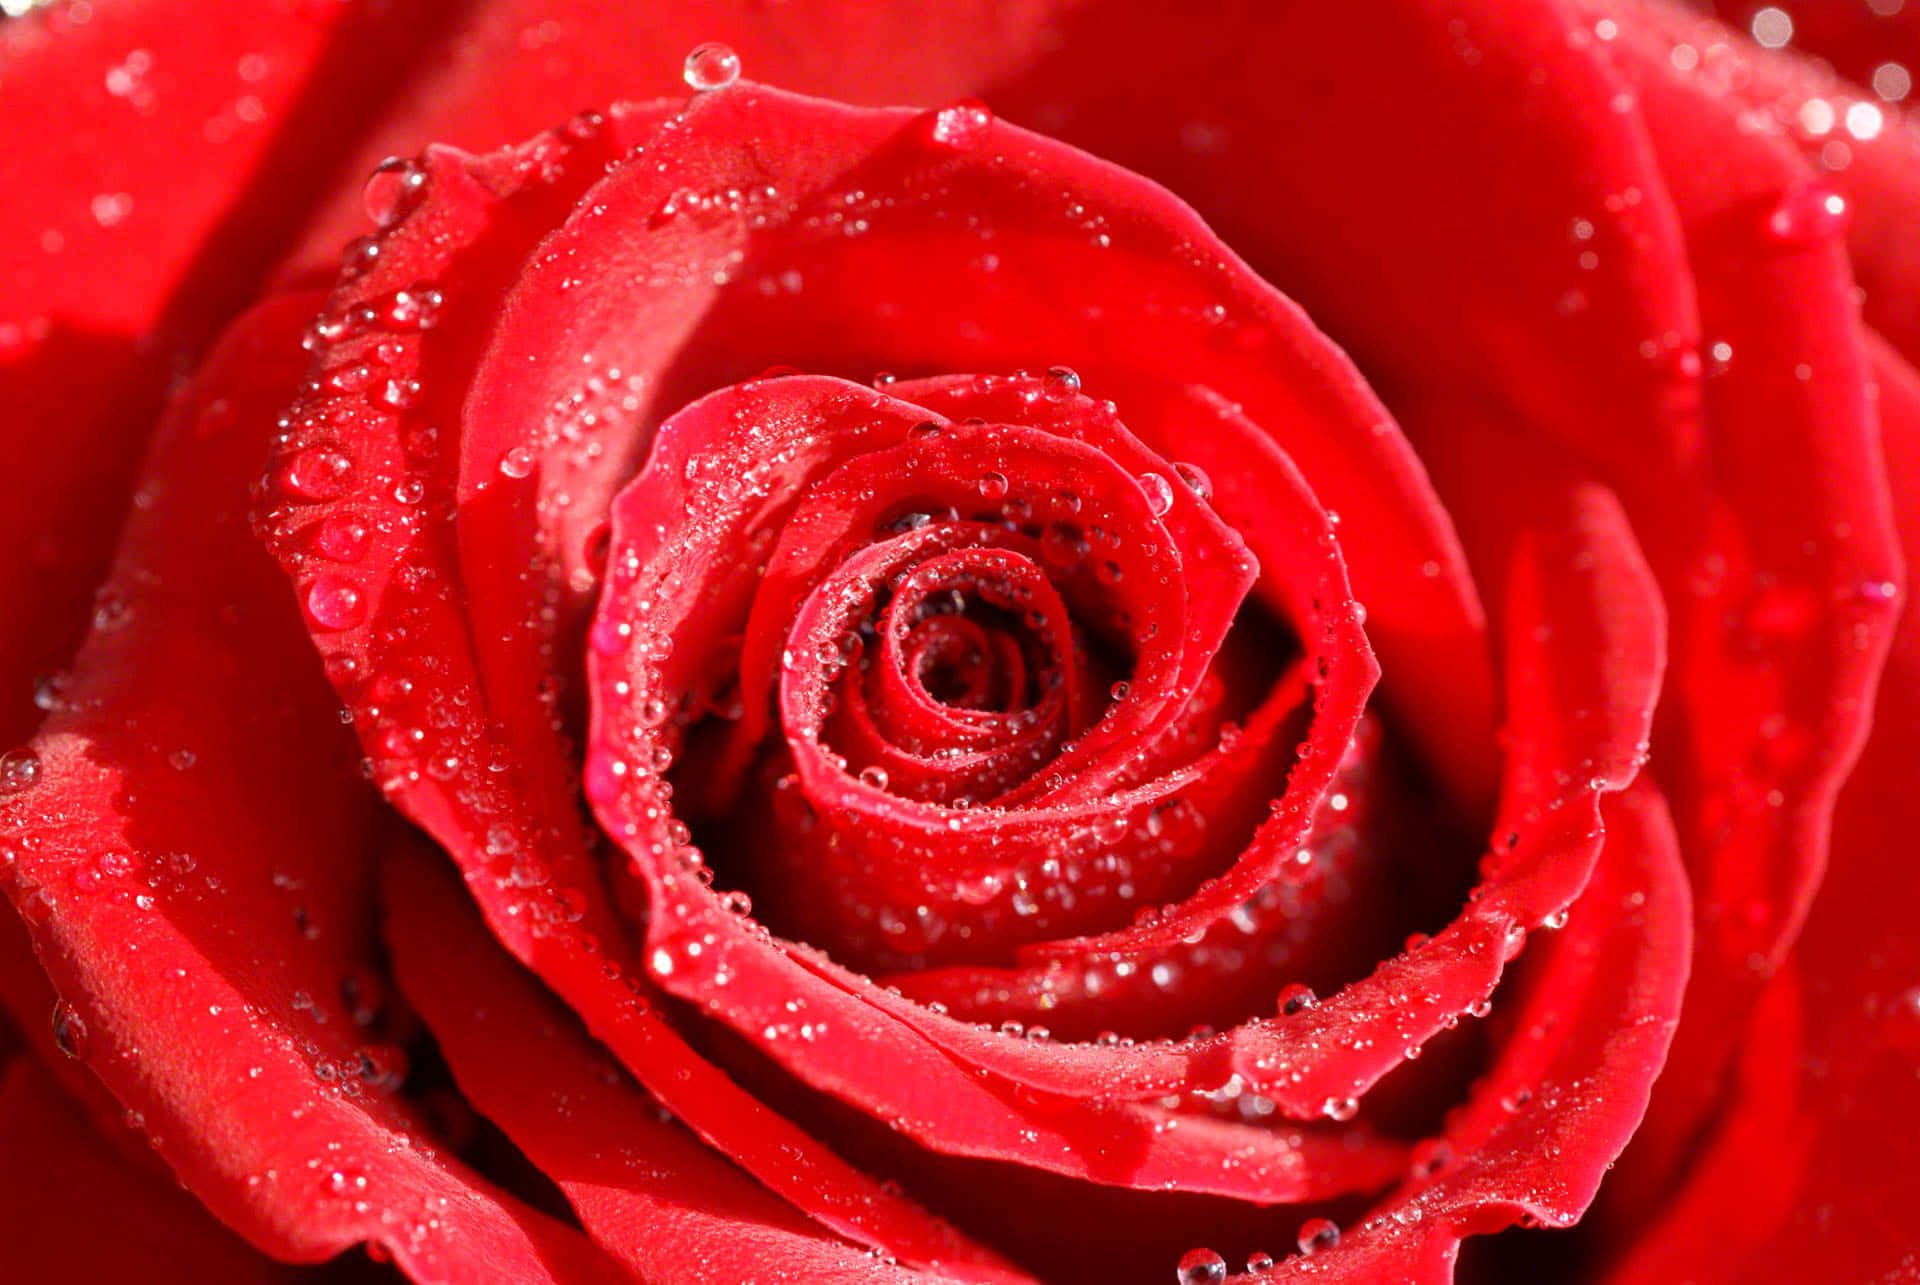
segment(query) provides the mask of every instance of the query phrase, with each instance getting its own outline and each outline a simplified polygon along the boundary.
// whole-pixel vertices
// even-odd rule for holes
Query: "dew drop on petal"
[[[89,1034],[87,1025],[74,1006],[69,1001],[61,1000],[54,1005],[51,1015],[52,1028],[56,1044],[66,1056],[76,1059],[85,1059],[89,1045]]]
[[[1176,462],[1171,466],[1176,475],[1196,497],[1204,501],[1212,499],[1213,490],[1210,478],[1203,470],[1193,464],[1182,462]]]
[[[506,477],[516,480],[524,479],[532,473],[535,462],[534,452],[525,446],[513,447],[502,455],[499,465],[499,471]]]
[[[1337,1247],[1340,1239],[1340,1228],[1327,1218],[1311,1218],[1301,1225],[1296,1242],[1300,1253],[1310,1255]]]
[[[1150,511],[1156,517],[1164,516],[1171,510],[1174,500],[1174,493],[1171,485],[1165,477],[1156,472],[1146,472],[1139,476],[1138,481],[1147,498]]]
[[[1063,402],[1079,393],[1081,389],[1081,378],[1073,369],[1063,366],[1055,366],[1048,369],[1044,377],[1043,388],[1048,401]]]
[[[959,100],[935,112],[928,127],[928,137],[936,145],[957,151],[970,149],[980,144],[989,134],[994,118],[991,108],[977,99],[969,98]]]
[[[364,616],[365,602],[359,589],[350,582],[336,575],[323,574],[316,577],[309,586],[305,599],[308,612],[315,623],[326,629],[345,629],[359,623]]]
[[[341,514],[333,514],[324,519],[314,530],[313,549],[322,556],[335,561],[346,562],[356,561],[363,556],[368,546],[370,534],[366,526],[354,518]]]
[[[740,56],[730,47],[721,42],[706,42],[697,46],[687,55],[683,65],[683,79],[688,86],[697,92],[708,92],[723,89],[735,83],[741,72]]]
[[[298,453],[289,461],[281,475],[282,485],[291,493],[310,500],[333,499],[344,491],[352,476],[353,462],[346,454],[330,447],[311,447]]]
[[[0,797],[24,791],[38,782],[41,774],[41,763],[38,753],[30,747],[22,747],[0,754]]]
[[[1226,1279],[1227,1271],[1225,1259],[1218,1253],[1210,1249],[1196,1248],[1182,1255],[1177,1267],[1177,1285],[1216,1285]]]
[[[1300,983],[1294,983],[1286,986],[1280,991],[1278,999],[1278,1009],[1281,1014],[1290,1016],[1313,1007],[1317,1002],[1317,997],[1312,988]]]
[[[369,177],[363,189],[363,205],[369,217],[381,228],[390,227],[405,218],[418,203],[425,190],[426,172],[417,160],[393,157],[380,164]]]
[[[1257,1251],[1248,1257],[1246,1265],[1247,1273],[1253,1275],[1267,1275],[1274,1271],[1276,1264],[1274,1257],[1269,1253]]]

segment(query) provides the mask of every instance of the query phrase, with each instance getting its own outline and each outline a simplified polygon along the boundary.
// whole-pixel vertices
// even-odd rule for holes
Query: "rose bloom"
[[[13,1282],[401,1278],[422,1282],[1915,1281],[1914,1156],[1920,1145],[1920,907],[1907,815],[1920,762],[1920,628],[1901,607],[1920,506],[1920,130],[1904,109],[1920,59],[1920,5],[1858,0],[1704,11],[1628,0],[1147,5],[335,0],[20,0],[0,29],[0,745],[0,1275]]]

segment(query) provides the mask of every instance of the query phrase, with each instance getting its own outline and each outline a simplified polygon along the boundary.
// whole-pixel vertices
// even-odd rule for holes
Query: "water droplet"
[[[337,1196],[354,1196],[365,1192],[368,1186],[368,1180],[365,1174],[353,1169],[343,1167],[332,1169],[326,1172],[323,1178],[323,1185],[328,1192]]]
[[[422,390],[419,381],[411,378],[388,379],[380,392],[379,400],[384,404],[395,409],[409,409],[418,403]]]
[[[0,797],[26,790],[37,783],[41,774],[41,761],[36,751],[28,747],[20,747],[0,755]]]
[[[51,1015],[52,1028],[56,1044],[66,1056],[76,1059],[85,1059],[89,1046],[89,1033],[87,1025],[74,1006],[69,1001],[61,1000],[54,1005]]]
[[[1063,366],[1053,366],[1046,371],[1043,384],[1044,394],[1050,402],[1064,402],[1081,391],[1081,377],[1071,368]]]
[[[1138,481],[1147,498],[1149,509],[1155,517],[1165,516],[1170,510],[1175,499],[1171,484],[1158,472],[1146,472],[1139,476]]]
[[[288,491],[303,498],[317,501],[335,498],[345,490],[352,477],[353,461],[348,455],[332,447],[318,446],[300,451],[289,461],[281,475],[282,486]]]
[[[1248,1256],[1246,1267],[1247,1273],[1253,1275],[1267,1275],[1274,1271],[1276,1264],[1274,1257],[1269,1253],[1258,1251]]]
[[[66,701],[66,679],[63,674],[42,675],[35,679],[33,689],[33,702],[36,708],[44,712],[50,712],[63,708]]]
[[[535,454],[530,448],[523,446],[510,449],[502,456],[499,465],[499,471],[508,478],[517,480],[527,478],[533,470],[535,463]]]
[[[928,137],[936,145],[958,151],[970,149],[982,143],[990,132],[994,119],[991,109],[978,99],[968,98],[956,101],[934,113],[928,126]]]
[[[884,790],[889,786],[889,774],[885,768],[876,764],[863,767],[858,774],[858,779],[863,783],[875,789]]]
[[[1290,1016],[1313,1007],[1317,1002],[1317,996],[1311,987],[1300,983],[1286,985],[1280,992],[1278,999],[1278,1009],[1281,1014]]]
[[[720,896],[720,903],[723,909],[732,914],[740,916],[751,915],[752,903],[750,896],[745,891],[728,891]]]
[[[1227,1273],[1226,1261],[1220,1254],[1210,1249],[1196,1248],[1183,1255],[1179,1261],[1177,1269],[1177,1280],[1180,1285],[1216,1285],[1226,1279]]]
[[[402,220],[417,206],[425,191],[427,173],[417,159],[390,157],[373,170],[362,190],[363,204],[369,217],[381,228],[390,227]]]
[[[360,590],[350,582],[341,577],[329,574],[322,574],[313,580],[306,593],[306,603],[309,614],[315,623],[326,629],[346,629],[359,623],[364,618],[365,602]]]
[[[688,86],[697,92],[709,92],[723,89],[735,83],[741,72],[740,58],[732,48],[720,42],[707,42],[697,46],[687,55],[683,65],[683,79]]]
[[[312,547],[320,555],[335,561],[354,562],[363,556],[369,543],[370,533],[364,524],[346,515],[336,514],[329,516],[316,526]]]
[[[1797,183],[1787,189],[1776,206],[1766,216],[1765,231],[1770,238],[1784,245],[1805,246],[1840,234],[1848,222],[1849,208],[1845,197],[1825,183],[1811,180]]]
[[[1430,1178],[1446,1166],[1452,1158],[1452,1148],[1444,1139],[1430,1138],[1415,1144],[1410,1155],[1410,1168],[1413,1176],[1418,1179]]]
[[[1173,471],[1180,480],[1195,496],[1203,501],[1211,500],[1213,493],[1213,487],[1209,476],[1200,468],[1192,464],[1184,462],[1175,462],[1172,466]]]
[[[992,471],[985,474],[979,479],[978,488],[982,496],[990,500],[997,500],[1005,497],[1009,489],[1009,481],[1005,474],[997,471]]]
[[[1296,1243],[1299,1250],[1303,1255],[1310,1255],[1337,1247],[1340,1239],[1340,1228],[1328,1218],[1314,1218],[1306,1221],[1300,1227]]]
[[[444,298],[440,290],[424,283],[395,292],[384,313],[383,319],[387,325],[395,329],[425,331],[437,324]]]
[[[1328,1118],[1336,1122],[1347,1122],[1355,1118],[1359,1110],[1358,1099],[1350,1097],[1344,1098],[1328,1097],[1322,1104],[1322,1112]]]

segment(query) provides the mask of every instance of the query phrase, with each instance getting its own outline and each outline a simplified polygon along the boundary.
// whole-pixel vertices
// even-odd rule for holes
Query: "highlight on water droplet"
[[[1804,180],[1788,188],[1766,218],[1765,231],[1770,238],[1784,245],[1803,246],[1840,234],[1845,229],[1849,216],[1849,206],[1844,196],[1825,183],[1817,180]]]
[[[697,92],[710,92],[726,88],[737,80],[741,71],[741,62],[737,53],[728,45],[718,42],[706,42],[697,46],[687,55],[683,65],[683,79],[688,86]]]

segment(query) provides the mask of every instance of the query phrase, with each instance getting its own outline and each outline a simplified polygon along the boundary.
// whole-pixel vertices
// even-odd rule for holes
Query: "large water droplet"
[[[1209,476],[1197,466],[1186,462],[1175,462],[1172,466],[1174,472],[1183,484],[1198,498],[1204,501],[1211,500],[1213,493],[1213,488]]]
[[[1327,1218],[1312,1218],[1304,1222],[1300,1227],[1296,1243],[1300,1253],[1308,1255],[1331,1249],[1338,1245],[1340,1238],[1340,1228]]]
[[[1138,481],[1147,498],[1150,511],[1157,517],[1165,516],[1172,507],[1175,496],[1171,485],[1165,477],[1156,472],[1146,472],[1139,476]]]
[[[56,1044],[67,1057],[78,1059],[85,1059],[89,1046],[89,1033],[87,1025],[74,1006],[69,1001],[61,1000],[54,1005],[51,1015],[52,1028]]]
[[[319,446],[302,450],[289,461],[281,475],[282,486],[294,494],[313,501],[335,498],[344,491],[352,477],[353,460],[344,453],[331,447]]]
[[[355,562],[365,554],[370,538],[370,532],[364,524],[344,514],[333,514],[317,525],[313,539],[314,550],[322,556],[339,562]]]
[[[740,57],[731,47],[719,42],[706,42],[696,47],[687,55],[683,65],[683,79],[688,86],[697,92],[710,92],[726,88],[737,80],[741,71]]]
[[[1218,1253],[1210,1249],[1196,1248],[1183,1255],[1179,1261],[1177,1269],[1177,1280],[1180,1285],[1216,1285],[1226,1279],[1227,1271],[1225,1259]]]
[[[1080,376],[1071,368],[1064,366],[1055,366],[1048,369],[1045,375],[1043,385],[1044,393],[1048,400],[1062,403],[1080,392],[1082,384]]]
[[[315,623],[326,629],[346,629],[358,624],[365,615],[365,601],[359,589],[347,579],[331,574],[323,574],[316,577],[309,586],[305,600],[309,614]]]
[[[0,797],[26,790],[38,782],[41,774],[41,761],[36,751],[28,747],[20,747],[0,755]]]
[[[1313,1007],[1317,1002],[1317,996],[1311,987],[1300,983],[1294,983],[1286,986],[1280,991],[1278,999],[1278,1009],[1281,1014],[1290,1016]]]
[[[534,452],[525,446],[510,449],[502,455],[499,465],[499,471],[508,478],[518,480],[528,477],[533,470],[536,460]]]
[[[390,227],[405,218],[418,204],[425,191],[426,172],[418,161],[410,158],[390,157],[372,171],[363,189],[363,205],[369,217],[381,228]]]

